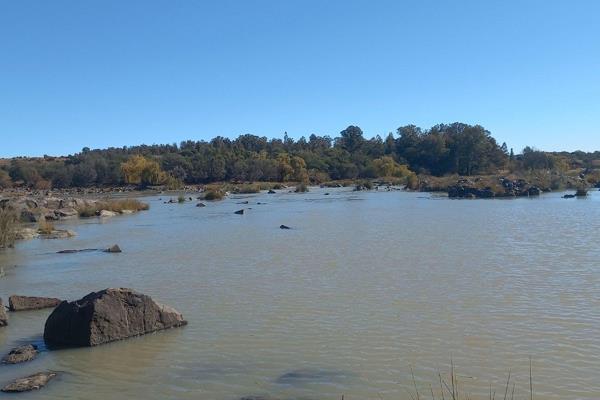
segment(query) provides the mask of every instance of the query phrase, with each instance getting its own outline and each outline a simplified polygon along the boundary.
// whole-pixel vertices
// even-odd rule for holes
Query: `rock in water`
[[[235,211],[234,213],[239,215],[243,215],[244,213],[244,209],[240,209],[242,210]]]
[[[148,296],[126,288],[114,288],[91,293],[79,300],[72,302],[62,302],[52,313],[46,321],[44,333],[44,339],[49,345],[62,346],[94,346],[106,343],[170,328],[183,326],[187,324],[180,313],[170,307],[156,303]]]
[[[280,225],[280,229],[286,230],[288,229],[292,229],[288,226],[284,225]]]
[[[9,310],[14,312],[15,311],[36,310],[38,309],[51,308],[55,307],[60,304],[61,300],[56,298],[33,297],[13,295],[9,297]]]
[[[113,253],[121,253],[122,251],[119,246],[115,244],[115,245],[112,246],[105,250],[104,251],[104,252]]]
[[[37,346],[29,344],[30,345],[26,345],[20,346],[12,350],[2,359],[2,363],[7,364],[14,364],[21,363],[33,360],[38,354]]]
[[[53,372],[42,372],[27,377],[18,379],[9,384],[2,388],[2,392],[11,393],[25,392],[35,390],[41,389],[42,387],[46,386],[48,382],[58,375]]]
[[[8,325],[8,316],[7,314],[1,298],[0,299],[0,327],[3,327]]]

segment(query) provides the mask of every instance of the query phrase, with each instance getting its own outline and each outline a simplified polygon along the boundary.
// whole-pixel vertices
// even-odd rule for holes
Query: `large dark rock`
[[[38,354],[37,346],[30,344],[26,345],[20,346],[12,350],[2,359],[2,363],[7,364],[14,364],[21,363],[33,360]]]
[[[94,346],[106,343],[170,328],[183,326],[187,324],[180,313],[169,307],[156,303],[148,296],[126,288],[108,289],[92,293],[79,300],[72,302],[62,302],[52,313],[46,321],[44,333],[44,339],[49,345],[60,346]]]
[[[5,306],[4,306],[1,297],[0,300],[0,327],[3,327],[8,325],[8,316],[6,312]]]
[[[25,296],[20,296],[14,295],[9,297],[9,307],[10,311],[17,311],[34,310],[47,308],[51,308],[55,307],[60,304],[61,300],[56,298],[33,297]]]
[[[26,391],[38,390],[47,385],[48,382],[58,375],[53,372],[42,372],[27,377],[18,379],[7,385],[2,388],[2,392],[11,393],[28,392]]]

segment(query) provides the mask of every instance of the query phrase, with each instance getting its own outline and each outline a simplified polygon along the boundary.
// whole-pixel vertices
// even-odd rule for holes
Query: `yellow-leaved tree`
[[[157,162],[140,155],[133,156],[127,161],[120,166],[126,183],[144,186],[155,185],[159,185],[165,182],[168,177]]]

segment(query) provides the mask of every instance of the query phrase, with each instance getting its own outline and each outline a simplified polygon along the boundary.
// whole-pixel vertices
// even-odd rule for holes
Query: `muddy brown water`
[[[519,398],[528,397],[529,360],[531,356],[536,399],[599,399],[600,391],[600,192],[586,199],[563,200],[557,192],[534,199],[496,200],[451,200],[421,193],[391,192],[354,192],[344,189],[315,189],[305,194],[285,193],[237,196],[199,208],[193,202],[166,205],[158,196],[145,199],[152,205],[150,211],[128,216],[67,222],[61,225],[78,233],[75,238],[62,240],[35,240],[19,243],[16,249],[0,252],[0,264],[7,273],[0,281],[0,295],[21,294],[77,299],[92,291],[110,287],[132,287],[180,310],[190,322],[186,327],[89,349],[45,350],[41,337],[48,310],[10,314],[10,326],[0,329],[0,352],[5,353],[21,343],[38,343],[42,351],[37,360],[20,366],[0,366],[0,384],[44,369],[63,371],[60,377],[39,392],[17,396],[23,399],[119,399],[123,398],[235,400],[243,396],[260,395],[283,399],[409,399],[412,389],[411,366],[422,396],[438,384],[438,372],[446,376],[452,358],[460,384],[475,398],[488,398],[490,383],[502,397],[509,369]],[[108,247],[117,242],[124,251],[120,255],[95,252],[56,254],[58,250]],[[244,215],[233,214],[244,206]],[[280,230],[282,223],[293,229]]]

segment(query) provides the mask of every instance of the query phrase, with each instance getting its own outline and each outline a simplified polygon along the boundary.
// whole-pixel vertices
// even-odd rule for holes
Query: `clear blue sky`
[[[282,137],[284,131],[296,138],[314,133],[334,135],[350,124],[360,125],[366,136],[384,135],[402,125],[412,123],[425,127],[442,122],[482,123],[499,140],[518,150],[529,144],[544,150],[600,150],[600,0],[526,1],[422,1],[241,0],[235,1],[124,1],[0,0],[0,156],[70,154],[86,146],[93,148],[139,144],[168,143],[250,133],[270,137]]]

